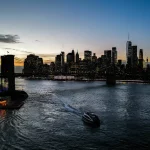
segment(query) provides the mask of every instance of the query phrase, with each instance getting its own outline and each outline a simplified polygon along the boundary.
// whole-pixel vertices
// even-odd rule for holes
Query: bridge
[[[17,77],[24,77],[26,76],[22,73],[15,73],[14,76]],[[5,76],[0,73],[0,78],[6,78],[6,76]]]

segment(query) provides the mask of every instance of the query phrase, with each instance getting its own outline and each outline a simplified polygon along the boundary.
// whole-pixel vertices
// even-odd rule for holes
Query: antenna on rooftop
[[[130,37],[129,33],[128,32],[128,42]]]

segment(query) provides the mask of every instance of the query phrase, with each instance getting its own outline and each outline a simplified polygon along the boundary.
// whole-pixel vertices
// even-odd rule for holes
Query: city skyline
[[[149,51],[150,47],[148,39],[150,38],[149,32],[149,22],[150,24],[149,16],[150,12],[148,8],[150,2],[147,0],[142,1],[138,0],[131,0],[123,1],[117,0],[113,1],[111,0],[107,1],[89,0],[85,1],[73,0],[72,1],[66,0],[60,1],[62,0],[51,1],[45,0],[44,2],[41,0],[23,1],[15,0],[8,3],[4,1],[2,2],[0,7],[1,11],[0,15],[1,19],[0,32],[0,55],[7,54],[7,51],[12,54],[21,59],[15,61],[15,66],[22,66],[25,56],[26,58],[27,52],[35,53],[44,59],[44,62],[48,62],[54,61],[56,55],[60,53],[61,51],[65,51],[65,53],[69,53],[73,49],[79,52],[82,58],[84,50],[90,50],[98,56],[102,55],[104,50],[110,49],[113,47],[117,47],[118,53],[118,59],[126,60],[126,42],[128,39],[128,32],[130,35],[130,39],[134,45],[137,45],[138,49],[144,49],[144,59],[150,56],[150,52]],[[11,39],[13,35],[17,35],[17,42],[15,42]],[[12,36],[6,37],[3,35],[12,35]]]

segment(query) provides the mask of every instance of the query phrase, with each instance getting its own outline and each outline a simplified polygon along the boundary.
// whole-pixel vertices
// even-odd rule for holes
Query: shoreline
[[[100,81],[106,81],[106,79],[96,79],[92,80],[88,79],[69,79],[71,80],[67,79],[56,79],[42,78],[34,78],[30,79],[32,78],[28,79],[26,77],[26,80],[44,80],[59,81],[77,81],[81,82],[79,81],[83,82],[87,82]],[[145,83],[150,84],[150,81],[144,80],[116,80],[116,83],[120,83],[122,82],[125,83],[123,82],[130,83]]]

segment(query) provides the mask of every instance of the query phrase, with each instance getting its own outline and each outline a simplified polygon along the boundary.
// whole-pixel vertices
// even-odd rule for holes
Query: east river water
[[[123,149],[127,150],[130,149],[134,150],[139,149],[149,149],[150,141],[150,84],[141,84],[133,83],[127,84],[119,83],[115,86],[108,86],[103,82],[98,81],[92,82],[81,82],[69,81],[65,82],[61,81],[32,80],[16,79],[16,89],[24,89],[29,94],[29,98],[26,100],[24,105],[18,110],[0,110],[0,150],[69,150],[75,149],[76,150],[84,149],[83,150]],[[91,111],[98,115],[102,123],[100,128],[92,128],[83,124],[81,118],[82,114],[87,111]]]

